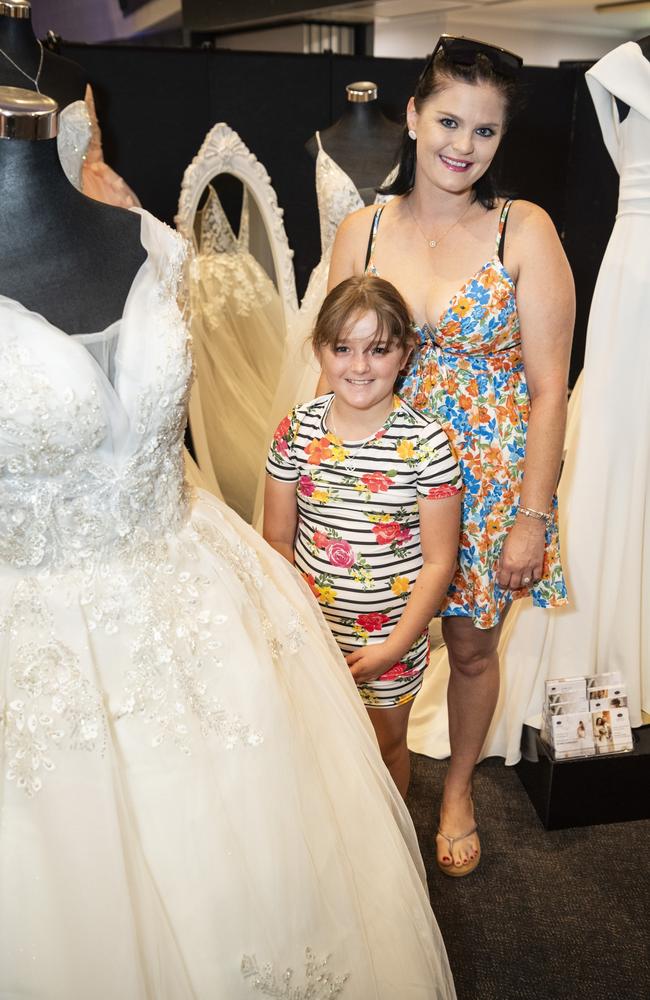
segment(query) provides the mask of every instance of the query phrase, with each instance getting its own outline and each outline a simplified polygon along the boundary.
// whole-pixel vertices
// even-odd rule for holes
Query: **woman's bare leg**
[[[443,617],[443,636],[447,646],[450,666],[450,677],[448,691],[448,707],[451,756],[444,788],[440,819],[440,829],[450,837],[462,836],[473,828],[475,822],[472,798],[472,776],[495,710],[499,691],[499,660],[496,651],[505,614],[498,625],[488,630],[476,629],[471,619],[462,617]],[[438,859],[443,864],[461,866],[474,858],[478,852],[479,842],[477,834],[473,834],[454,844],[451,853],[447,841],[441,837],[437,838]]]

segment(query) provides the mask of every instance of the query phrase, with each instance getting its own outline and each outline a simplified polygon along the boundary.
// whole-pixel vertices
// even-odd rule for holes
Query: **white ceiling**
[[[568,31],[589,34],[625,35],[650,29],[650,3],[625,11],[602,13],[596,11],[596,0],[519,0],[376,0],[369,2],[360,1],[356,5],[328,9],[320,11],[312,10],[310,16],[322,15],[326,19],[396,22],[419,18],[427,14],[453,14],[455,20],[460,19],[468,22],[498,24],[511,27]]]

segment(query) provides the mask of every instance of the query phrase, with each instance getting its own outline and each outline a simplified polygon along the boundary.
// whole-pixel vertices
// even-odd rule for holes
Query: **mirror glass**
[[[190,411],[192,443],[200,469],[215,477],[225,501],[245,519],[251,521],[257,488],[262,480],[270,429],[268,417],[281,366],[285,339],[285,323],[271,243],[260,208],[248,184],[232,174],[221,173],[211,178],[202,191],[192,228],[197,253],[191,267],[190,297],[192,334],[197,378]]]

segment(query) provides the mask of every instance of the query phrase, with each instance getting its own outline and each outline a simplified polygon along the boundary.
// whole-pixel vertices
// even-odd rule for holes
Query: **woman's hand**
[[[545,522],[529,518],[521,518],[515,521],[504,542],[498,565],[497,580],[500,586],[505,589],[516,590],[531,585],[540,580],[543,574],[543,568],[545,544]]]
[[[364,646],[345,656],[346,660],[356,683],[364,683],[375,680],[388,670],[399,658],[392,655],[388,643],[385,641],[380,643]]]

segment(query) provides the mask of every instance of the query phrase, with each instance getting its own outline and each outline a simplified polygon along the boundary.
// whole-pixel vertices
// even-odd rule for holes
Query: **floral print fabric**
[[[447,437],[438,424],[395,397],[392,411],[384,425],[372,437],[360,442],[344,442],[327,428],[327,415],[334,396],[330,394],[294,409],[277,427],[267,463],[267,472],[276,479],[297,485],[298,527],[294,548],[295,562],[315,596],[342,651],[346,654],[364,644],[384,641],[398,622],[422,564],[419,523],[418,498],[434,500],[458,494],[460,477]],[[366,704],[400,704],[414,696],[421,683],[421,676],[428,659],[428,635],[424,632],[402,659],[377,680],[360,687]]]
[[[459,565],[441,614],[471,617],[478,628],[487,629],[497,624],[511,599],[530,595],[537,606],[546,607],[568,603],[560,559],[556,497],[552,504],[552,521],[547,530],[543,577],[536,585],[513,592],[501,589],[495,577],[503,541],[515,519],[523,475],[530,400],[524,372],[515,286],[498,255],[501,237],[511,202],[505,202],[500,218],[494,256],[470,278],[452,299],[435,328],[426,325],[420,329],[420,347],[411,369],[398,384],[399,394],[417,410],[440,422],[449,436],[460,465],[464,487]],[[375,215],[368,271],[375,274],[374,249],[382,206]]]

